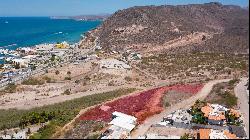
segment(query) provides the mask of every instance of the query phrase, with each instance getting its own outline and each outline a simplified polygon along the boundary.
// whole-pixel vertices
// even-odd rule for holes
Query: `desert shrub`
[[[113,80],[109,82],[108,85],[109,86],[114,86],[115,84]]]
[[[132,81],[132,78],[128,76],[127,75],[124,79],[127,81]]]
[[[51,78],[47,76],[43,77],[43,79],[48,83],[52,83],[53,82]]]
[[[64,95],[70,95],[71,93],[69,89],[67,89],[61,94]]]
[[[206,81],[210,81],[211,79],[207,77],[205,80]]]
[[[84,80],[88,81],[92,79],[88,76],[86,76],[85,75]]]
[[[8,93],[12,93],[16,92],[17,85],[13,84],[15,83],[11,83],[9,84],[5,87],[4,92]]]
[[[63,79],[67,80],[71,80],[71,77],[66,77]]]
[[[76,80],[75,83],[78,84],[80,83],[80,80]]]
[[[22,84],[25,85],[40,85],[44,84],[44,81],[43,80],[39,80],[35,78],[30,78],[28,79],[23,81]]]
[[[100,135],[99,133],[93,133],[95,134],[91,134],[86,138],[89,139],[97,139],[101,136]]]
[[[71,75],[71,72],[69,71],[66,73],[69,75]]]
[[[179,138],[181,139],[190,139],[192,137],[187,133],[184,134],[184,135]]]
[[[222,104],[224,104],[229,108],[231,108],[237,105],[237,102],[238,98],[233,94],[227,91],[225,93],[221,94],[221,98],[222,96],[221,100],[220,98],[218,102]]]
[[[237,83],[239,82],[239,79],[233,79],[232,81],[231,79],[228,83],[229,86],[232,87]]]
[[[60,73],[57,69],[55,73],[56,75],[60,74]]]

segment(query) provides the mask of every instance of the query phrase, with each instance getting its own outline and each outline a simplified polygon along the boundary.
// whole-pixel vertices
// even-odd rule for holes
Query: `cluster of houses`
[[[129,138],[130,133],[135,127],[137,123],[136,120],[138,119],[133,116],[132,116],[119,112],[116,111],[112,113],[112,119],[113,119],[109,124],[109,126],[100,137],[100,139],[124,139]]]
[[[231,133],[227,130],[222,130],[206,129],[200,129],[197,137],[199,139],[238,139],[238,137],[234,134]]]
[[[229,109],[225,107],[218,104],[211,104],[207,103],[207,105],[201,108],[201,110],[204,114],[204,116],[207,120],[208,124],[213,125],[222,125],[226,124],[226,117],[225,115],[227,111],[233,115],[237,118],[240,118],[241,116],[239,112],[233,109]]]
[[[60,62],[67,61],[72,56],[73,58],[74,54],[72,53],[74,48],[76,48],[77,44],[73,44],[71,45],[66,42],[61,42],[63,43],[51,44],[43,44],[37,45],[33,47],[27,47],[19,48],[13,52],[15,52],[16,53],[20,55],[18,57],[14,57],[8,56],[4,57],[4,64],[1,65],[0,82],[0,86],[5,86],[7,81],[12,81],[13,77],[24,77],[22,76],[27,77],[27,75],[31,75],[30,71],[35,69],[39,67],[39,69],[43,69],[51,66]],[[21,78],[14,78],[17,79],[23,79]]]
[[[43,56],[50,56],[54,55],[59,57],[63,56],[63,55],[70,47],[74,47],[71,45],[70,45],[66,42],[61,42],[63,43],[51,44],[45,44],[35,45],[37,46],[30,48],[32,47],[28,47],[18,48],[15,52],[21,55],[19,56],[21,57],[8,57],[4,60],[9,64],[19,64],[19,65],[24,67],[28,67],[32,60],[40,60],[48,58]],[[38,59],[41,58],[43,59]]]
[[[241,118],[241,114],[236,110],[232,109],[229,109],[221,105],[217,104],[211,104],[207,103],[205,106],[201,107],[201,111],[205,119],[205,123],[201,124],[195,123],[192,121],[195,116],[190,113],[191,109],[187,110],[177,110],[175,111],[163,118],[163,120],[155,125],[153,126],[158,127],[160,127],[179,128],[187,130],[193,130],[194,134],[191,135],[196,136],[197,139],[230,139],[247,138],[246,133],[244,128],[241,124],[237,125],[231,123],[230,121],[232,121],[227,117],[230,115],[232,116],[240,122],[242,122]],[[155,138],[160,136],[154,135],[154,139]],[[152,136],[148,134],[150,138]],[[144,137],[148,136],[146,134]]]

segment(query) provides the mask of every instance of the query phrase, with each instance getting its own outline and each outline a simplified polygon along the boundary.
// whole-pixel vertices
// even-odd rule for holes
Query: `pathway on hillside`
[[[213,34],[211,33],[199,32],[195,32],[197,33],[187,35],[182,37],[177,38],[164,43],[162,46],[158,47],[149,48],[144,51],[147,52],[157,52],[167,49],[181,47],[181,46],[185,46],[193,44],[199,44],[203,43],[202,39],[204,35],[206,37],[206,41],[207,40],[213,37]]]
[[[243,116],[243,119],[245,126],[247,137],[248,139],[249,137],[249,97],[247,95],[247,86],[245,86],[247,82],[247,78],[242,78],[238,85],[234,88],[234,91],[235,93],[238,98],[238,102],[240,109],[241,112]]]
[[[224,79],[220,80],[214,80],[207,83],[204,86],[197,94],[191,97],[190,98],[172,106],[168,107],[166,110],[159,114],[155,115],[154,116],[147,119],[143,124],[138,126],[138,127],[132,134],[131,138],[136,139],[138,138],[138,136],[145,134],[152,124],[155,124],[161,121],[163,117],[172,112],[179,109],[183,109],[186,108],[186,109],[192,106],[196,100],[200,99],[201,100],[205,99],[205,97],[209,94],[212,89],[214,85],[223,82],[227,82],[231,79]]]

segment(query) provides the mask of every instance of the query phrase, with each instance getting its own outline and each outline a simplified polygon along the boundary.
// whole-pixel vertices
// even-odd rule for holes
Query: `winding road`
[[[163,117],[172,112],[179,109],[187,109],[191,107],[194,103],[195,101],[199,99],[202,100],[206,98],[207,96],[211,91],[214,85],[215,85],[222,82],[227,82],[231,80],[232,79],[224,79],[220,80],[214,80],[207,83],[204,86],[197,94],[193,96],[188,99],[176,104],[173,106],[168,107],[166,110],[159,114],[153,116],[149,118],[142,124],[137,127],[131,135],[131,138],[136,139],[140,136],[145,134],[152,124],[155,124],[161,121]]]
[[[245,130],[247,135],[247,140],[249,137],[249,95],[248,97],[247,92],[250,92],[247,90],[247,86],[245,86],[247,83],[247,78],[241,78],[241,81],[238,83],[234,89],[235,94],[238,98],[238,104],[243,117],[243,121],[245,126]]]

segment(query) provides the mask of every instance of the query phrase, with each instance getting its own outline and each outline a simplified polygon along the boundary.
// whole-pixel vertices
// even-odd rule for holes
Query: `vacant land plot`
[[[220,75],[228,76],[232,76],[236,74],[243,75],[247,73],[249,64],[248,60],[249,56],[241,54],[237,55],[231,54],[226,54],[204,53],[188,53],[183,54],[163,54],[155,55],[143,58],[141,62],[137,64],[138,67],[145,70],[163,80],[168,79],[180,79],[178,80],[190,78],[197,79],[197,77],[203,78],[203,80],[207,79],[207,80],[215,78]]]
[[[70,139],[97,139],[101,134],[101,130],[106,127],[108,126],[108,124],[102,121],[85,121],[77,120],[77,122],[75,122],[73,129],[70,130],[65,133],[63,138]]]
[[[182,128],[168,127],[163,126],[163,127],[152,126],[152,128],[151,126],[147,132],[147,134],[157,134],[163,136],[167,136],[171,135],[176,136],[182,136],[186,133],[187,134],[192,133],[192,130],[184,129]]]
[[[205,100],[206,102],[220,104],[225,106],[229,108],[235,108],[237,106],[237,102],[238,98],[236,97],[234,92],[234,88],[239,81],[238,79],[235,79],[228,82],[220,83],[214,86],[211,92],[207,97]]]

